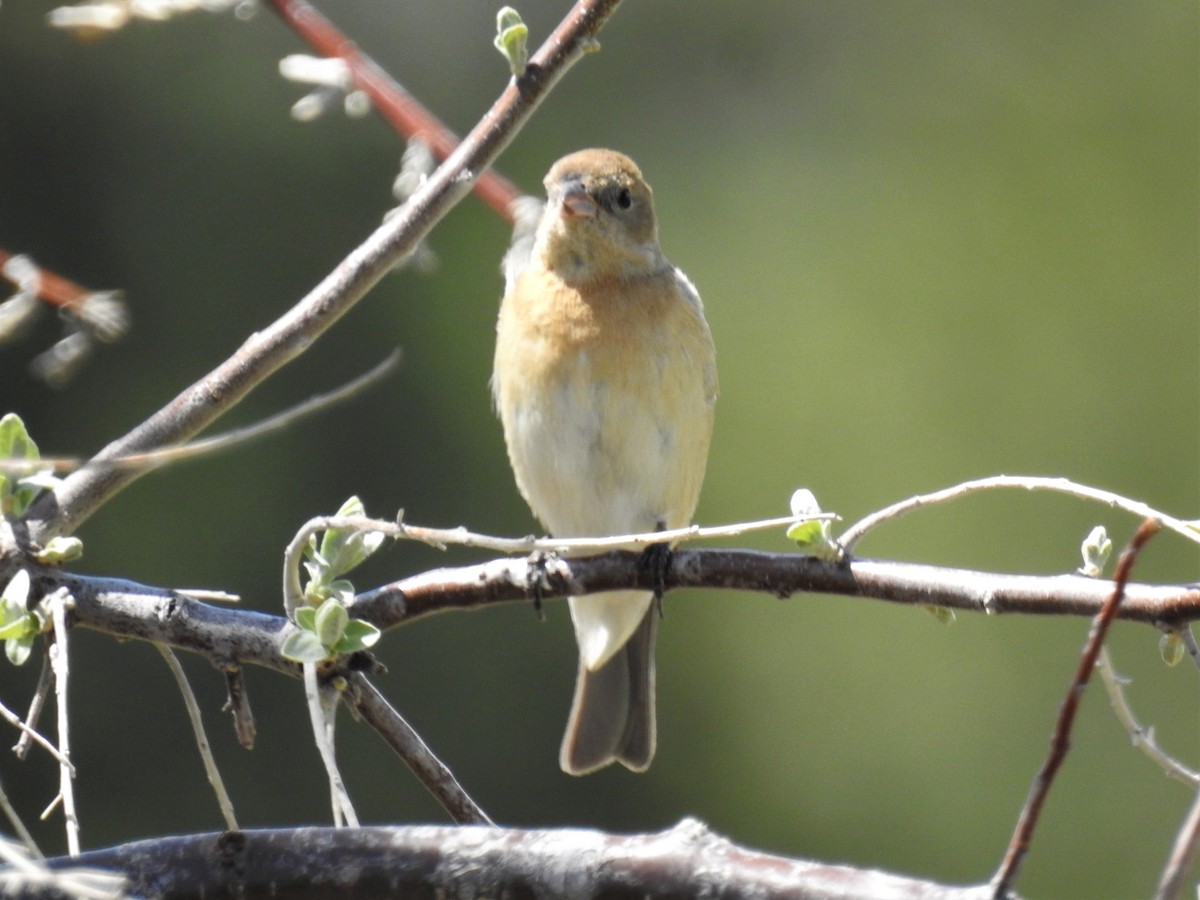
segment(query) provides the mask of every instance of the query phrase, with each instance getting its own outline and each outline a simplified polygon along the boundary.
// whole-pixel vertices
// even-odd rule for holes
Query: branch
[[[237,404],[247,393],[300,354],[356,304],[389,271],[469,192],[475,180],[501,153],[569,66],[595,45],[595,36],[620,0],[580,0],[533,57],[522,77],[514,78],[469,135],[403,207],[354,250],[302,300],[272,324],[252,335],[231,357],[129,433],[108,445],[94,459],[101,462],[178,443],[191,437]],[[54,491],[42,493],[25,518],[31,541],[42,543],[55,534],[70,533],[113,496],[142,474],[136,470],[88,466],[65,479]]]
[[[1073,679],[1057,716],[1049,753],[1034,781],[1001,864],[991,883],[997,900],[1008,897],[1024,857],[1029,850],[1042,808],[1047,798],[1055,777],[1069,750],[1071,730],[1082,698],[1096,664],[1108,631],[1124,599],[1129,576],[1142,548],[1162,527],[1156,519],[1147,519],[1136,532],[1118,561],[1111,593],[1095,617]]]
[[[929,603],[988,614],[1096,615],[1111,590],[1111,584],[1086,577],[1008,575],[883,561],[855,560],[844,566],[794,554],[774,554],[757,551],[704,549],[675,551],[661,576],[665,588],[713,588],[765,593],[782,599],[800,591],[846,595],[911,605]],[[299,679],[300,666],[278,655],[289,622],[283,617],[248,609],[203,603],[181,592],[120,579],[81,575],[52,568],[30,566],[34,591],[43,596],[64,585],[73,596],[72,623],[121,637],[157,642],[204,655],[224,670],[233,665],[253,663]],[[622,588],[654,589],[658,577],[639,566],[636,552],[617,551],[593,557],[499,559],[481,564],[428,571],[359,594],[348,607],[353,616],[389,629],[430,614],[505,603],[570,596]],[[1158,627],[1200,620],[1200,588],[1129,583],[1117,617]]]
[[[348,679],[352,687],[346,698],[353,708],[395,751],[450,815],[453,821],[460,824],[481,824],[492,825],[492,821],[464,790],[449,769],[434,755],[416,732],[390,704],[362,672],[353,672]]]
[[[986,614],[1095,615],[1112,589],[1108,583],[1077,575],[1032,576],[1003,574],[897,562],[857,559],[843,565],[794,554],[739,550],[674,550],[661,582],[667,590],[682,588],[713,588],[766,593],[783,599],[799,592],[834,594],[882,600],[906,605],[931,604]],[[352,614],[384,629],[448,609],[471,609],[495,603],[569,596],[630,587],[652,590],[659,583],[656,574],[639,569],[637,552],[617,551],[593,557],[500,559],[473,566],[429,571],[359,594],[349,608]],[[1160,626],[1200,620],[1200,587],[1128,584],[1126,598],[1118,613],[1120,619]]]
[[[1180,829],[1155,894],[1155,900],[1174,900],[1181,895],[1187,873],[1200,843],[1200,793],[1198,793]]]
[[[312,828],[261,830],[232,834],[207,834],[142,841],[84,854],[72,863],[114,870],[128,876],[131,896],[169,896],[182,900],[218,896],[265,896],[269,885],[271,895],[303,900],[335,896],[431,896],[714,897],[761,900],[906,897],[912,900],[977,900],[986,895],[981,887],[952,887],[880,872],[770,855],[736,845],[691,819],[655,834],[616,836],[583,829],[531,830],[479,826],[451,827],[410,826],[349,829]],[[55,859],[52,867],[72,862]]]
[[[1194,543],[1200,543],[1200,526],[1195,522],[1189,522],[1167,515],[1140,502],[1126,498],[1112,492],[1084,485],[1062,478],[1000,475],[973,480],[927,494],[914,496],[872,513],[850,527],[841,535],[839,541],[847,554],[853,553],[854,547],[870,530],[913,510],[954,500],[971,493],[997,489],[1023,489],[1031,491],[1049,491],[1100,502],[1110,507],[1124,510],[1144,519],[1152,519]]]

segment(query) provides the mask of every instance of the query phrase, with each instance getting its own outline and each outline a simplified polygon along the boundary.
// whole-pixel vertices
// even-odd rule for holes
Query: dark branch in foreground
[[[769,855],[735,845],[694,820],[685,820],[673,828],[657,834],[614,836],[586,829],[526,830],[489,827],[372,827],[357,829],[308,828],[197,835],[142,841],[52,862],[58,868],[85,866],[115,870],[128,876],[128,894],[176,899],[284,896],[297,900],[342,896],[375,897],[698,897],[831,900],[838,898],[904,897],[913,900],[978,900],[987,895],[986,887],[952,887],[875,871]]]

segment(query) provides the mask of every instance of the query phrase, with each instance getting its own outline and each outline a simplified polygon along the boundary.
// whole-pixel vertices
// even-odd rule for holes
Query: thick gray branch
[[[357,829],[307,828],[188,836],[144,841],[93,852],[54,864],[110,868],[127,875],[130,895],[171,899],[285,897],[296,900],[336,897],[584,897],[588,898],[675,897],[837,900],[852,898],[911,898],[915,900],[980,900],[988,895],[986,887],[952,887],[876,871],[769,855],[735,845],[692,819],[657,834],[618,836],[587,830],[528,830],[491,827],[373,827]]]

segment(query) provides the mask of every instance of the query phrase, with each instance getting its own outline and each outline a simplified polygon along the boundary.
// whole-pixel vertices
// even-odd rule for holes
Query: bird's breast
[[[687,524],[694,510],[705,465],[712,420],[712,344],[702,317],[673,277],[599,285],[584,289],[565,284],[548,272],[527,271],[504,300],[498,331],[494,389],[517,482],[533,511],[553,533],[562,536],[644,531]]]

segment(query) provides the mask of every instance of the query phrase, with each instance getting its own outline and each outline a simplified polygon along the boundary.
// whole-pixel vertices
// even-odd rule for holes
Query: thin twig
[[[1190,627],[1184,627],[1178,631],[1184,643],[1185,648],[1198,670],[1200,670],[1200,645]]]
[[[338,768],[333,740],[333,709],[327,711],[321,695],[321,689],[318,683],[315,663],[303,663],[303,676],[306,698],[315,741],[329,780],[335,825],[347,824],[352,827],[358,827],[359,823]]]
[[[1200,530],[1195,523],[1181,520],[1158,511],[1139,501],[1132,500],[1108,491],[1076,483],[1064,478],[1052,478],[1032,476],[1007,476],[1001,475],[969,481],[931,493],[908,498],[865,517],[844,531],[838,540],[847,554],[852,554],[855,546],[869,531],[904,514],[920,508],[955,500],[972,493],[997,489],[1022,489],[1032,491],[1050,491],[1089,500],[1095,500],[1114,508],[1120,509],[1142,518],[1158,520],[1162,526],[1174,531],[1195,543],[1200,543]]]
[[[162,644],[155,644],[178,684],[192,726],[197,747],[203,762],[208,780],[215,793],[221,813],[228,831],[239,831],[232,803],[218,769],[207,739],[198,703],[180,663],[170,648]]]
[[[442,550],[451,545],[486,549],[509,554],[542,552],[568,554],[640,547],[667,542],[673,544],[694,540],[738,536],[751,532],[781,528],[807,521],[838,519],[832,512],[812,515],[796,515],[716,526],[693,525],[671,530],[608,536],[560,538],[527,536],[520,538],[503,538],[469,531],[462,526],[448,529],[421,526],[360,516],[317,516],[304,524],[291,541],[285,553],[289,581],[285,585],[285,596],[291,595],[294,603],[300,600],[299,563],[309,536],[328,529],[352,529],[382,533],[391,538],[417,541]]]
[[[1125,696],[1121,678],[1115,671],[1107,647],[1101,651],[1097,666],[1116,716],[1128,733],[1134,746],[1142,751],[1163,770],[1165,774],[1193,788],[1200,788],[1200,773],[1193,771],[1159,748],[1154,739],[1153,729],[1142,726],[1137,720]]]
[[[83,468],[128,468],[145,470],[227,449],[289,427],[299,420],[346,401],[384,377],[397,366],[400,356],[398,349],[367,372],[339,387],[311,398],[253,424],[189,443],[101,461],[66,457],[40,457],[35,460],[0,460],[0,472],[18,473],[49,468],[57,472],[77,471]]]
[[[570,66],[595,46],[595,35],[619,4],[619,0],[580,0],[534,55],[522,76],[511,80],[495,103],[456,150],[404,204],[308,294],[278,320],[251,335],[236,353],[130,432],[105,447],[94,459],[105,461],[184,442],[218,418],[274,372],[304,352],[407,255],[470,189],[478,176],[492,164]],[[137,470],[86,467],[65,478],[53,491],[42,492],[24,518],[31,541],[42,545],[55,534],[70,533],[113,496],[141,475]]]
[[[21,841],[29,855],[38,860],[45,859],[37,845],[35,840],[14,808],[2,786],[0,786],[0,806],[13,831]],[[9,842],[0,835],[0,859],[13,864],[7,853],[10,847]],[[14,853],[22,859],[26,858],[20,854]]]
[[[492,820],[466,792],[449,769],[438,759],[407,722],[388,702],[363,673],[354,672],[349,677],[351,688],[346,698],[356,712],[389,744],[426,788],[458,824],[492,824]]]
[[[1200,791],[1197,795],[1181,827],[1164,870],[1154,900],[1175,900],[1180,896],[1191,862],[1195,857],[1200,840]]]
[[[30,731],[23,731],[13,750],[18,759],[25,759],[37,728],[44,705],[52,686],[52,674],[48,651],[49,647],[48,643],[43,643],[42,663],[37,682],[25,721]]]
[[[50,612],[54,631],[54,644],[49,651],[55,679],[58,741],[60,753],[60,796],[63,806],[68,852],[70,856],[78,856],[80,851],[79,822],[73,789],[74,770],[70,763],[70,748],[68,702],[68,690],[69,670],[66,608],[70,595],[65,589],[60,588],[44,601]]]
[[[27,739],[35,742],[49,752],[60,765],[72,766],[70,761],[47,739],[0,702],[0,716],[22,732],[22,739]]]
[[[1070,734],[1079,705],[1111,624],[1114,620],[1125,593],[1125,586],[1142,546],[1163,527],[1157,519],[1147,518],[1138,529],[1121,555],[1114,574],[1114,585],[1110,596],[1094,619],[1074,677],[1058,713],[1048,755],[1032,786],[1001,864],[991,883],[994,898],[998,900],[1008,897],[1024,857],[1029,850],[1042,808],[1052,786],[1056,774],[1067,754],[1070,743]]]
[[[306,0],[268,0],[278,15],[322,56],[341,59],[350,71],[355,87],[365,93],[384,119],[405,139],[419,138],[440,161],[446,159],[460,143],[456,135]],[[520,195],[520,191],[494,169],[481,174],[475,185],[476,194],[500,217],[511,224],[513,220],[512,204]]]

